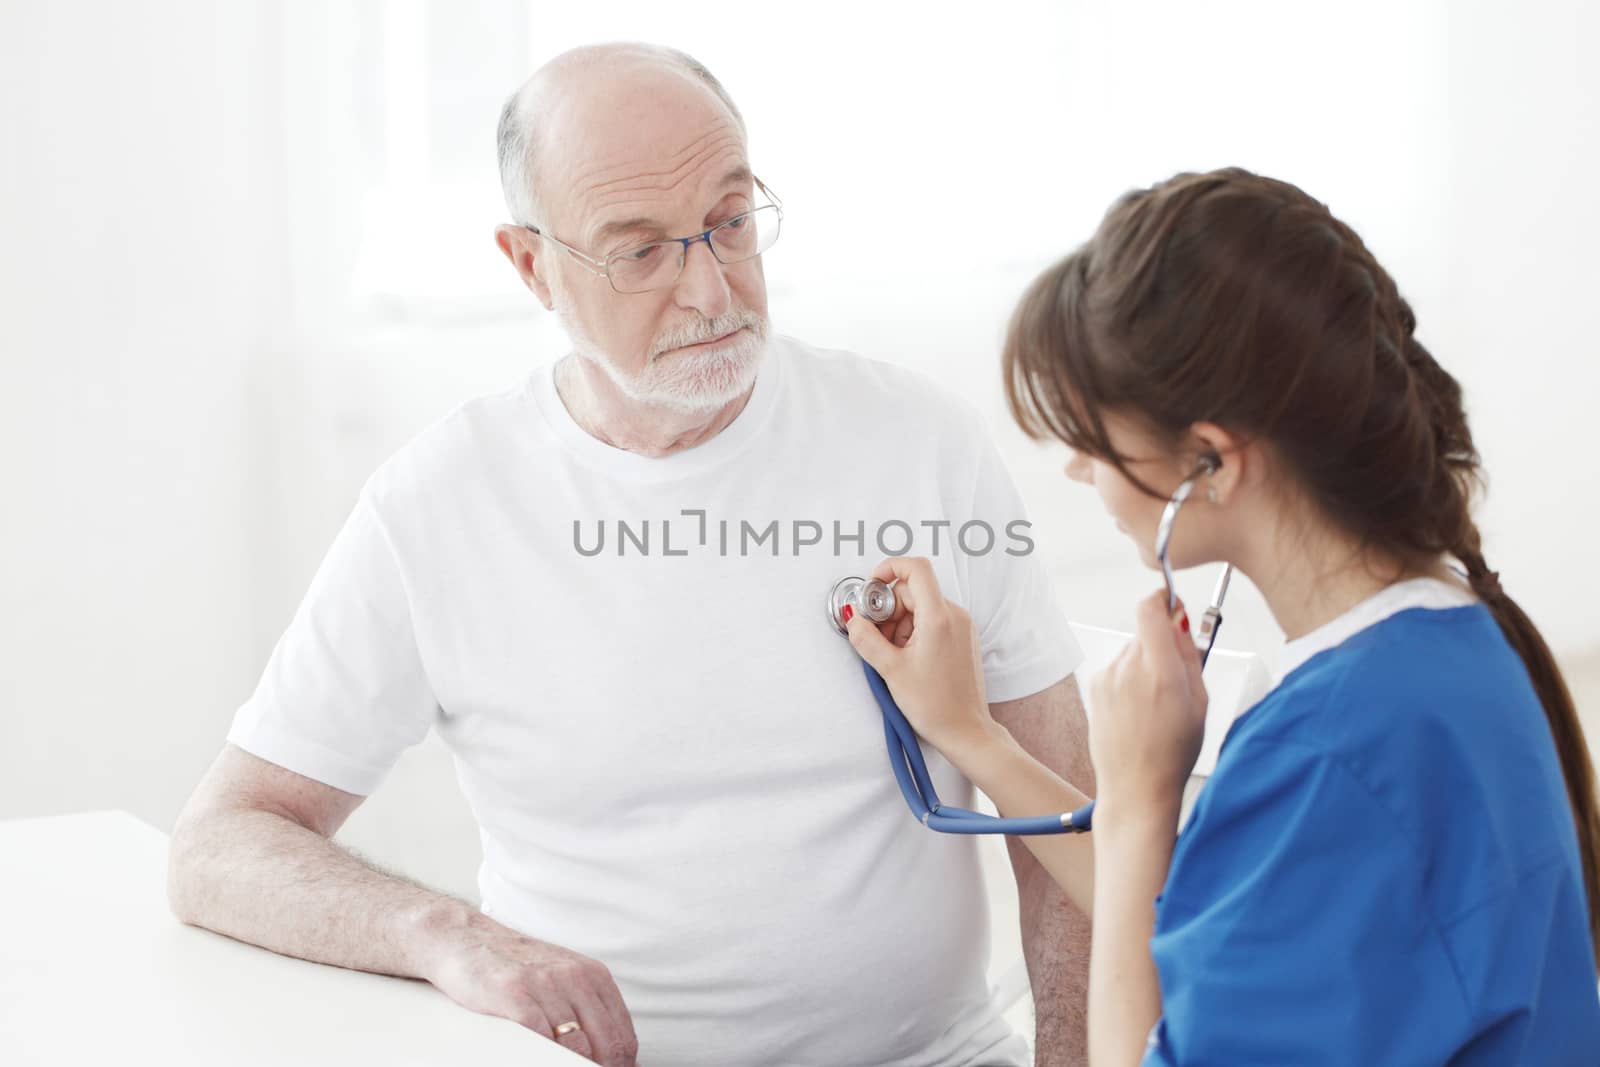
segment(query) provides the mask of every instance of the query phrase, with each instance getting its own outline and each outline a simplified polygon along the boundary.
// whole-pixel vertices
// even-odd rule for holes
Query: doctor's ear
[[[1243,437],[1212,423],[1200,422],[1190,427],[1190,448],[1197,454],[1196,467],[1202,464],[1210,467],[1210,472],[1199,481],[1197,495],[1209,503],[1226,503],[1243,481],[1251,464],[1251,450]]]

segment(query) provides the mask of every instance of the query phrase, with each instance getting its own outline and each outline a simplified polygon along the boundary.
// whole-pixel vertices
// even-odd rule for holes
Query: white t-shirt
[[[975,409],[904,368],[774,337],[746,408],[713,440],[660,459],[618,450],[585,433],[568,415],[545,365],[517,389],[469,401],[419,435],[372,474],[228,737],[238,747],[352,794],[371,793],[403,750],[436,728],[455,754],[460,783],[482,830],[481,910],[508,926],[599,960],[612,970],[651,1066],[1025,1064],[1026,1044],[987,1004],[988,915],[975,840],[929,832],[911,816],[889,767],[882,722],[851,645],[826,621],[826,594],[841,576],[865,573],[912,534],[911,554],[932,555],[945,594],[968,608],[980,630],[988,699],[1006,701],[1044,690],[1074,671],[1082,656],[1052,594],[1038,546],[1026,553],[1022,503]],[[972,807],[973,787],[930,747],[927,761],[942,801]]]

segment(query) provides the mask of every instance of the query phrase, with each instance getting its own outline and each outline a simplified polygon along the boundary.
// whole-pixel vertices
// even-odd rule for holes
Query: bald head
[[[724,113],[742,140],[745,131],[742,117],[726,90],[707,68],[686,53],[662,46],[642,43],[616,43],[579,47],[556,57],[535,72],[503,106],[498,128],[498,158],[504,197],[515,223],[551,225],[539,215],[547,207],[541,195],[548,154],[561,152],[561,146],[579,143],[601,126],[596,118],[645,100],[656,104],[691,96]]]
[[[496,242],[528,287],[563,325],[595,391],[644,412],[704,415],[748,395],[769,329],[764,275],[759,255],[728,258],[709,235],[737,218],[749,223],[759,208],[743,121],[728,95],[704,67],[679,51],[647,45],[623,44],[583,48],[561,55],[540,69],[505,106],[498,135],[504,194],[516,223],[496,227]],[[645,289],[620,288],[607,263],[631,249],[654,258],[665,270]],[[774,202],[765,219],[775,237],[779,210]],[[732,232],[757,234],[759,222]]]

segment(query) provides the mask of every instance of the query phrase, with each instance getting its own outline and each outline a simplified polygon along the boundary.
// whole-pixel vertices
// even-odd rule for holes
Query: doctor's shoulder
[[[1270,695],[1239,719],[1222,747],[1214,780],[1225,787],[1238,782],[1250,793],[1266,752],[1282,760],[1283,790],[1312,789],[1321,779],[1312,769],[1326,766],[1424,858],[1464,845],[1475,854],[1497,843],[1495,812],[1520,795],[1518,803],[1547,805],[1560,814],[1565,803],[1556,756],[1538,699],[1521,664],[1484,608],[1475,606],[1438,611],[1423,608],[1400,612],[1315,655],[1290,673]],[[1501,841],[1511,852],[1524,853],[1543,832],[1522,831]]]
[[[1327,744],[1389,740],[1409,729],[1430,730],[1438,723],[1461,727],[1462,709],[1518,703],[1542,721],[1537,698],[1515,653],[1481,604],[1444,610],[1417,608],[1400,611],[1315,654],[1290,672],[1262,703],[1272,705],[1271,716],[1279,729],[1291,729],[1306,741]]]

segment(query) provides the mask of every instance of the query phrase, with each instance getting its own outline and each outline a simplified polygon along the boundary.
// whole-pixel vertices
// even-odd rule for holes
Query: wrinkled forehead
[[[733,115],[711,89],[686,72],[642,66],[621,75],[563,87],[549,115],[538,181],[548,225],[578,242],[591,243],[602,228],[624,219],[652,220],[675,233],[683,226],[697,227],[702,215],[733,190],[748,193],[751,185],[746,140]]]

